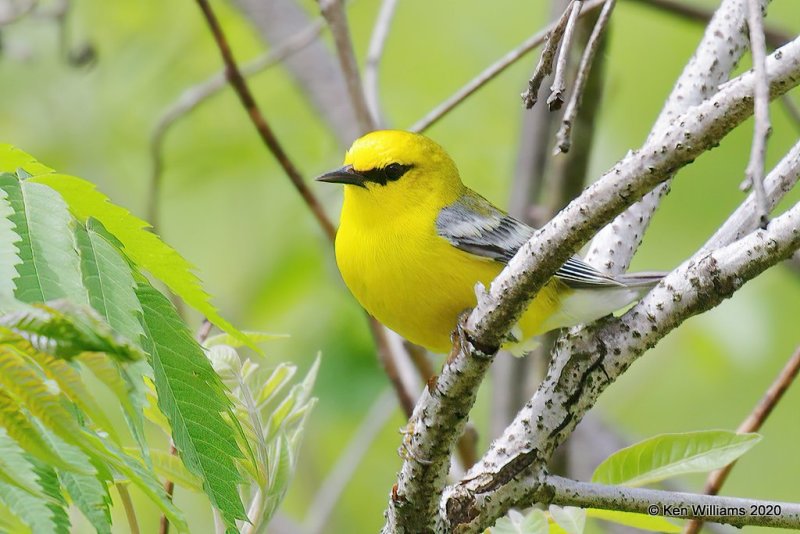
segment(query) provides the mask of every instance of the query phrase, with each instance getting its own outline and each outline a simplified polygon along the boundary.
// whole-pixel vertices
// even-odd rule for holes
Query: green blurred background
[[[268,344],[267,361],[292,360],[305,370],[319,350],[324,357],[315,394],[321,399],[309,423],[295,480],[282,512],[301,523],[312,499],[366,413],[388,383],[377,362],[363,314],[340,280],[329,244],[295,191],[259,140],[234,94],[226,90],[181,121],[167,136],[159,233],[194,264],[225,316],[242,328],[287,333],[292,337]],[[99,55],[92,69],[67,66],[53,20],[31,19],[0,29],[0,141],[13,143],[54,168],[93,181],[113,199],[143,217],[147,212],[147,189],[150,173],[149,136],[162,111],[187,88],[219,70],[220,58],[194,2],[78,0],[67,21],[72,42],[90,41]],[[786,266],[778,266],[749,284],[718,309],[689,321],[672,333],[606,392],[596,411],[631,439],[669,432],[715,428],[736,429],[800,341],[800,277]],[[401,0],[380,69],[384,108],[391,126],[406,128],[466,81],[545,23],[549,3],[524,1],[472,2]],[[666,96],[701,35],[702,27],[629,0],[621,0],[615,10],[606,61],[605,95],[597,122],[589,176],[594,178],[643,141]],[[749,121],[714,150],[681,171],[634,260],[633,269],[670,270],[693,252],[744,197],[738,189],[748,158],[753,124]],[[428,131],[458,162],[464,181],[501,206],[507,205],[523,112],[518,99],[538,54],[533,52]],[[800,388],[792,389],[762,430],[765,439],[740,461],[723,491],[729,495],[800,501]],[[277,66],[251,79],[264,113],[302,172],[309,178],[339,164],[344,154],[334,136],[309,107],[284,69]],[[397,454],[403,418],[396,407],[345,489],[324,532],[376,532],[400,460]],[[238,59],[252,58],[265,48],[255,30],[229,3],[215,2]],[[348,9],[356,51],[363,58],[380,2],[353,0]],[[775,104],[767,165],[774,164],[798,138],[798,129]],[[193,532],[212,532],[211,515],[202,497],[178,490],[175,500],[186,510]],[[800,31],[800,5],[794,0],[775,0],[767,19],[794,36]],[[341,191],[325,184],[311,184],[332,217],[338,213]],[[483,390],[475,418],[482,449],[487,445],[487,392]],[[145,499],[136,500],[144,532],[154,532],[158,515]],[[704,476],[680,481],[689,490],[700,490]],[[115,529],[124,533],[127,525],[118,509]],[[302,2],[312,16],[317,15],[314,2]],[[86,530],[86,523],[75,517],[76,530]]]

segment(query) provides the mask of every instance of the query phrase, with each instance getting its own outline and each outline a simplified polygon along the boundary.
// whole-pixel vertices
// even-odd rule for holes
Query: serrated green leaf
[[[5,505],[5,504],[0,497],[0,532],[19,534],[32,534],[31,528],[26,524]]]
[[[4,428],[0,428],[0,474],[0,481],[17,487],[35,497],[46,500],[48,498],[42,491],[37,482],[37,477],[34,471],[33,466],[27,458],[28,457],[15,439],[10,436]]]
[[[523,514],[515,510],[509,510],[508,515],[502,518],[498,519],[494,527],[490,530],[491,534],[546,534],[550,531],[547,519],[543,511],[535,508],[530,510],[527,514]]]
[[[216,335],[211,336],[204,341],[203,346],[209,348],[220,345],[226,345],[235,348],[239,348],[245,345],[239,338],[224,332]],[[258,343],[280,339],[286,339],[290,337],[288,334],[278,334],[259,331],[252,331],[246,330],[242,332],[254,343]]]
[[[592,509],[586,509],[587,517],[588,517],[616,523],[640,530],[656,532],[673,533],[682,532],[681,527],[660,516],[652,516],[644,514],[608,510]]]
[[[19,254],[19,250],[15,244],[22,240],[15,230],[15,225],[11,220],[15,213],[7,198],[8,196],[5,190],[0,189],[0,302],[13,300],[16,286],[14,280],[18,275],[16,266],[22,262]]]
[[[163,450],[150,450],[153,466],[157,474],[167,480],[169,480],[182,487],[191,491],[203,493],[202,481],[197,477],[188,471],[184,465],[178,457]],[[136,453],[131,448],[124,449],[130,454]]]
[[[143,353],[139,347],[115,334],[107,324],[92,309],[75,305],[65,300],[43,304],[21,305],[15,310],[0,316],[0,336],[8,343],[9,330],[22,336],[38,350],[50,353],[60,358],[70,359],[84,352],[103,352],[110,356],[123,361],[142,359]]]
[[[108,323],[114,330],[137,345],[144,334],[140,321],[142,310],[135,292],[136,284],[130,267],[114,240],[110,238],[101,223],[95,219],[89,218],[86,227],[77,227],[76,233],[81,259],[81,268],[84,284],[87,289],[90,304]],[[142,367],[138,365],[133,367],[119,368],[127,384],[125,399],[121,399],[127,423],[143,454],[147,457],[147,445],[144,434],[144,417],[142,411],[145,402],[142,378]]]
[[[112,203],[89,182],[76,177],[60,174],[49,174],[32,178],[28,181],[47,185],[59,192],[66,201],[74,215],[81,221],[85,221],[91,216],[102,222],[106,229],[122,243],[126,254],[136,265],[148,271],[155,277],[160,280],[173,292],[201,313],[216,326],[240,340],[255,350],[259,349],[245,335],[220,316],[216,309],[210,302],[210,297],[203,289],[199,279],[192,271],[193,267],[172,248],[167,245],[155,234],[149,231],[150,226],[144,221],[134,216],[127,210]]]
[[[31,423],[22,411],[19,402],[0,388],[0,424],[17,443],[32,455],[47,463],[69,471],[79,471],[80,467],[71,464],[61,457],[46,441],[36,426]],[[23,359],[11,351],[0,351],[0,372],[11,381],[20,376],[35,376],[35,372],[29,367]],[[31,391],[30,395],[36,395],[36,391]]]
[[[9,217],[20,239],[16,244],[22,262],[16,266],[17,274],[15,295],[21,301],[31,303],[66,298],[76,303],[87,303],[87,297],[81,281],[77,251],[71,229],[72,222],[68,209],[60,195],[45,185],[27,181],[21,182],[14,176],[3,174],[0,178],[0,189],[4,190],[14,213]]]
[[[48,378],[58,384],[61,391],[73,402],[96,424],[116,442],[120,444],[120,440],[113,427],[113,424],[85,386],[78,370],[68,364],[64,360],[58,359],[49,354],[38,351],[29,345],[24,354],[37,364]]]
[[[83,364],[102,382],[109,388],[119,401],[129,426],[143,454],[147,461],[147,444],[145,440],[143,423],[144,409],[147,404],[145,395],[146,389],[143,378],[149,366],[145,360],[127,364],[124,366],[100,353],[83,353],[78,360]]]
[[[737,459],[755,445],[762,438],[757,434],[737,434],[733,432],[720,430],[658,435],[618,451],[610,456],[599,465],[593,474],[592,482],[633,486],[642,486],[687,473],[707,472],[724,466]]]
[[[0,172],[14,173],[20,168],[25,170],[30,175],[35,175],[53,172],[50,168],[40,163],[34,158],[21,150],[9,144],[4,144],[0,143]]]
[[[111,475],[103,464],[93,464],[83,451],[78,448],[68,444],[53,434],[45,431],[44,435],[50,444],[58,453],[72,464],[79,466],[85,471],[96,473],[90,475],[60,471],[58,475],[64,487],[71,497],[72,501],[88,520],[99,534],[111,534],[111,512],[110,508],[112,503],[108,490],[108,486],[112,481]]]
[[[173,433],[173,439],[187,468],[203,480],[203,487],[213,505],[219,509],[227,525],[234,529],[236,520],[246,518],[244,508],[238,493],[238,484],[242,481],[234,461],[242,457],[231,425],[225,421],[223,414],[230,413],[232,405],[226,395],[225,388],[203,352],[168,300],[151,286],[139,284],[137,295],[144,311],[144,348],[150,354],[160,410],[168,417]]]
[[[569,506],[565,507],[561,507],[556,505],[549,505],[548,512],[557,525],[569,534],[582,534],[585,528],[586,515],[586,511],[583,509]]]
[[[67,510],[67,503],[61,491],[60,483],[57,475],[54,469],[50,466],[36,459],[31,458],[34,467],[34,471],[37,475],[39,479],[39,485],[42,489],[44,494],[49,497],[46,506],[50,511],[53,525],[53,529],[48,531],[57,534],[69,534],[70,530],[70,522]]]

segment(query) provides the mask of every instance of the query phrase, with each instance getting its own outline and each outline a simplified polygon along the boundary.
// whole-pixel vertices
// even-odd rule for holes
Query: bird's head
[[[369,133],[355,141],[345,155],[344,166],[318,177],[318,181],[345,184],[345,196],[360,204],[368,204],[392,212],[422,205],[442,207],[459,197],[463,188],[455,163],[442,147],[423,135],[397,130],[383,130]]]

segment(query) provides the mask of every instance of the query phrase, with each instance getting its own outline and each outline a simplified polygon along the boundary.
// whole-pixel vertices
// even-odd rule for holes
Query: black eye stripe
[[[398,180],[402,176],[413,166],[396,163],[392,163],[381,168],[376,168],[365,171],[359,171],[366,181],[370,181],[381,185],[385,185],[389,182]]]

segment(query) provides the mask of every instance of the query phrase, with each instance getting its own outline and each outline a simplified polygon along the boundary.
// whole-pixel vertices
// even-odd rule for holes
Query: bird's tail
[[[668,273],[657,271],[642,271],[644,272],[628,273],[616,276],[615,275],[615,280],[625,285],[626,287],[637,290],[640,296],[642,296],[655,286]]]

